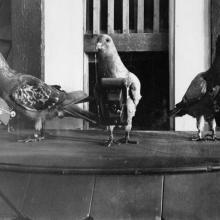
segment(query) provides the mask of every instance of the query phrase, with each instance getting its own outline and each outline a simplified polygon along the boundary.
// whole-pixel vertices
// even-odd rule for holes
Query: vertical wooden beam
[[[19,72],[32,75],[38,78],[44,78],[44,65],[44,61],[42,57],[44,53],[42,50],[44,50],[44,45],[42,45],[42,27],[43,23],[42,18],[42,13],[43,9],[42,0],[17,0],[15,1],[11,1],[11,16],[12,38],[12,67]],[[15,126],[18,128],[28,128],[32,127],[33,123],[29,121],[24,117],[18,115],[13,126]]]
[[[44,80],[45,80],[45,0],[41,0],[41,79]]]
[[[5,1],[1,0],[3,1],[0,1],[0,15],[1,19],[0,26],[0,50],[4,57],[7,58],[7,62],[11,65],[11,57],[12,53],[11,46],[11,1],[4,0]]]
[[[93,0],[93,34],[99,34],[100,32],[100,0]]]
[[[169,75],[169,110],[173,109],[175,105],[175,0],[169,0],[169,70],[170,68]],[[174,130],[175,128],[175,121],[173,117],[170,117],[170,130]]]
[[[137,15],[137,32],[139,33],[143,33],[144,31],[144,0],[138,0]]]
[[[41,51],[42,50],[41,45],[42,41],[41,36],[42,29],[41,28],[42,23],[41,22],[42,17],[41,14],[42,11],[41,6],[41,0],[17,0],[15,1],[11,1],[12,19],[11,18],[12,26],[12,43],[13,59],[12,64],[13,62],[13,68],[20,72],[21,72],[33,75],[41,79],[41,67],[42,69],[41,62],[42,61],[41,56],[42,56]]]
[[[108,20],[107,31],[109,34],[114,33],[114,1],[116,0],[108,0]]]
[[[84,52],[83,63],[83,91],[87,94],[89,95],[89,56],[85,53]],[[89,128],[89,123],[84,120],[83,121],[83,129],[86,130]],[[89,104],[87,103],[83,103],[83,109],[85,110],[89,110]]]
[[[123,18],[122,23],[122,30],[123,28],[122,32],[125,33],[129,33],[129,0],[123,0],[122,11],[123,9],[122,15],[123,13],[122,20]]]
[[[211,25],[210,23],[211,29],[211,46],[212,58],[212,62],[213,62],[215,58],[216,48],[216,42],[217,38],[220,33],[220,1],[215,0],[211,0],[211,5],[210,9],[211,19],[210,18]]]
[[[208,0],[204,2],[205,6],[204,13],[208,16],[206,17],[208,18],[204,19],[205,25],[204,24],[205,30],[204,29],[205,34],[205,42],[207,49],[206,55],[208,66],[210,66],[212,62],[212,36],[213,38],[211,27],[212,29],[212,0]]]
[[[40,78],[44,81],[45,81],[45,0],[41,0],[41,74]],[[42,122],[42,128],[45,129],[45,122]]]
[[[87,0],[83,0],[83,33],[85,34],[87,30],[86,31],[87,25],[87,15],[88,17],[87,12]]]
[[[89,94],[89,58],[87,54],[85,53],[84,52],[83,61],[83,91],[87,94]],[[88,16],[87,12],[87,0],[83,0],[83,29],[84,35],[87,31],[87,22],[89,14]],[[89,123],[84,120],[83,121],[83,129],[86,130],[89,128]],[[83,109],[88,111],[89,107],[88,103],[83,103]]]
[[[153,27],[153,32],[157,32],[155,33],[159,32],[160,18],[160,0],[154,0],[154,12]]]
[[[138,7],[138,3],[136,4],[135,0],[134,1],[134,5],[133,3],[134,7],[133,12],[134,17],[133,15],[134,30],[137,31],[137,19]],[[131,5],[130,6],[131,8]]]

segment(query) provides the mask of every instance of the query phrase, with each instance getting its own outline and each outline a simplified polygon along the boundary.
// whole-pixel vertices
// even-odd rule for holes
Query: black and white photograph
[[[220,23],[220,0],[25,0],[0,0],[0,220],[215,220],[220,219]]]

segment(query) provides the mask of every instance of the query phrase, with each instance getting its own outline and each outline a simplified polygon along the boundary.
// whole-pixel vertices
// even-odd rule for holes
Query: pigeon
[[[219,110],[219,106],[220,102],[219,98],[220,86],[220,37],[218,37],[216,43],[216,49],[215,58],[211,66],[207,71],[197,74],[190,84],[185,94],[180,102],[176,104],[174,108],[169,113],[170,116],[179,117],[187,114],[195,118],[196,118],[196,125],[198,130],[197,137],[192,140],[199,141],[204,140],[203,135],[205,121],[208,122],[209,128],[212,133],[205,136],[211,136],[211,140],[216,140],[216,115]]]
[[[115,143],[138,143],[130,139],[130,133],[132,126],[132,120],[135,115],[136,109],[139,102],[141,98],[141,84],[137,76],[129,71],[125,66],[122,61],[119,55],[112,39],[108,34],[98,35],[96,45],[98,66],[97,71],[97,80],[94,91],[96,101],[99,103],[99,95],[100,91],[99,87],[100,87],[99,83],[101,78],[122,78],[126,80],[128,93],[127,102],[127,124],[125,127],[125,137],[115,142],[113,135],[113,131],[115,126],[113,125],[108,126],[110,133],[108,141],[106,142],[106,146],[109,147]]]
[[[87,95],[82,91],[76,91],[68,93],[62,90],[60,86],[54,85],[50,86],[41,80],[31,75],[19,73],[9,67],[9,66],[1,53],[0,54],[0,96],[15,113],[21,114],[34,121],[35,126],[35,130],[33,138],[28,138],[22,141],[26,142],[35,141],[39,141],[44,139],[43,130],[42,126],[45,120],[49,120],[57,117],[61,118],[66,117],[70,117],[81,118],[90,122],[96,124],[96,116],[92,113],[88,111],[82,109],[75,104],[86,101]]]

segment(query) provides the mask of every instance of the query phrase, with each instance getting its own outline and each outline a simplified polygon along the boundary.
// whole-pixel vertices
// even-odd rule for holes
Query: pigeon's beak
[[[96,45],[96,50],[101,50],[102,48],[102,43],[100,42],[99,41]]]

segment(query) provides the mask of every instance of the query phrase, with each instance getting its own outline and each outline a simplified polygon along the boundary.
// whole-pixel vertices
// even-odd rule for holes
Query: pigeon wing
[[[12,99],[15,103],[28,110],[35,111],[39,111],[47,109],[52,107],[53,106],[63,102],[65,93],[60,91],[55,88],[53,88],[42,81],[32,76],[24,75],[22,75],[19,80],[19,84],[16,85],[11,94]]]
[[[183,98],[184,103],[189,103],[187,104],[193,103],[198,101],[206,94],[207,90],[207,82],[204,78],[203,73],[199,74],[193,79],[186,92]]]

